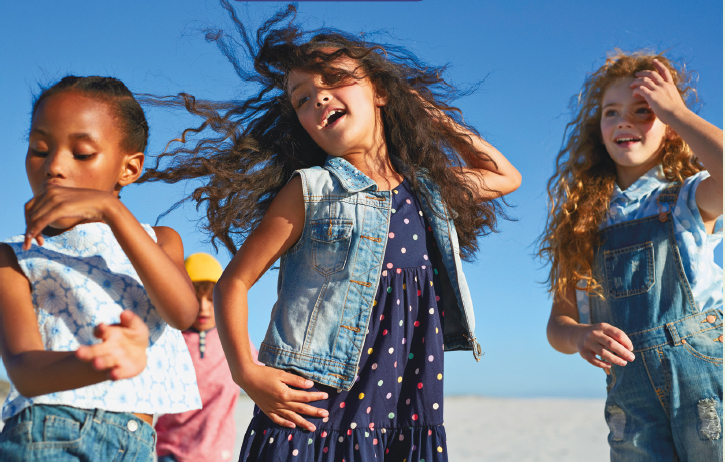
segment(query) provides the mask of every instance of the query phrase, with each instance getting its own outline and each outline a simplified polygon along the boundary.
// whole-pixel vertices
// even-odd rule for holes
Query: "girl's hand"
[[[102,343],[88,346],[81,346],[76,352],[76,357],[85,362],[90,362],[95,370],[102,371],[108,371],[108,379],[117,380],[134,377],[139,374],[145,369],[147,362],[146,350],[148,346],[149,334],[148,328],[138,315],[127,310],[121,313],[120,322],[112,325],[100,324],[95,328],[94,335],[103,341]]]
[[[588,362],[607,371],[610,369],[612,364],[616,364],[624,367],[628,361],[632,361],[636,358],[632,352],[633,346],[627,335],[619,329],[606,323],[598,323],[600,324],[589,325],[583,324],[579,326],[579,330],[577,334],[576,344],[579,354]]]
[[[639,95],[645,99],[658,118],[665,124],[670,125],[682,116],[683,111],[689,111],[686,106],[675,85],[669,70],[661,63],[655,59],[653,62],[656,70],[648,70],[635,73],[636,78],[630,86],[633,90],[633,96]]]
[[[303,414],[318,417],[325,417],[329,415],[329,411],[305,404],[314,401],[328,399],[327,393],[321,392],[307,392],[289,387],[304,388],[313,387],[313,382],[296,375],[277,369],[254,364],[249,366],[249,372],[245,374],[245,380],[243,388],[260,409],[276,424],[284,427],[293,428],[298,426],[309,431],[315,431],[317,427],[300,416]]]
[[[104,207],[108,200],[116,198],[110,193],[96,190],[64,187],[55,185],[50,185],[42,193],[34,197],[25,204],[26,233],[23,249],[28,251],[34,238],[41,246],[44,241],[42,233],[45,228],[55,222],[69,220],[60,223],[61,227],[66,228],[85,221],[101,221],[104,217]]]

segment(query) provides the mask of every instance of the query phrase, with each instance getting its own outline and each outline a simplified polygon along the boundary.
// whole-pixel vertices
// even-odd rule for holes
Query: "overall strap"
[[[659,219],[663,222],[667,221],[667,214],[673,205],[676,203],[682,183],[678,182],[674,182],[669,184],[666,188],[661,191],[657,198],[657,203],[659,207]]]

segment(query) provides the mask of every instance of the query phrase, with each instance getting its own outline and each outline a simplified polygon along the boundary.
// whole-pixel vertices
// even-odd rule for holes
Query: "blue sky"
[[[604,397],[604,373],[588,365],[580,357],[561,355],[549,347],[544,333],[551,302],[541,282],[547,273],[533,257],[533,242],[542,228],[546,211],[545,187],[569,117],[568,101],[579,89],[586,74],[603,63],[606,51],[615,48],[669,50],[669,56],[682,61],[699,74],[700,115],[722,128],[723,91],[723,11],[721,2],[659,0],[592,2],[553,0],[549,1],[425,0],[418,2],[299,2],[299,21],[311,28],[323,25],[353,32],[380,32],[371,39],[404,46],[434,65],[450,63],[448,79],[461,87],[485,79],[480,91],[457,102],[465,117],[523,173],[523,186],[508,198],[517,221],[502,223],[501,233],[482,239],[477,262],[464,265],[475,305],[477,336],[486,354],[478,364],[467,351],[446,355],[446,393],[530,397],[537,396]],[[23,205],[32,196],[23,171],[30,106],[39,84],[51,84],[67,74],[116,76],[134,92],[168,94],[185,91],[200,97],[218,99],[239,98],[244,92],[230,65],[215,47],[203,41],[203,27],[229,28],[229,21],[217,2],[200,0],[101,2],[88,1],[5,2],[0,20],[0,57],[0,101],[4,102],[0,120],[4,144],[0,174],[0,194],[3,198],[0,238],[24,232]],[[141,221],[152,223],[166,208],[192,189],[190,185],[142,185],[126,188],[122,199]],[[276,272],[264,276],[250,294],[250,336],[257,345],[263,338],[276,290]],[[152,136],[147,154],[156,154],[192,120],[181,113],[147,109]],[[165,217],[160,223],[175,228],[182,235],[187,253],[213,250],[196,225],[200,214],[189,205]],[[285,3],[279,2],[239,2],[236,10],[254,28]],[[224,265],[230,260],[225,250],[217,256]]]

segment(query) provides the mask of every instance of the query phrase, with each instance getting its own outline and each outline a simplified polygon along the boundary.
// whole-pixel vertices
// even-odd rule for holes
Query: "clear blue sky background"
[[[537,396],[604,397],[604,374],[577,357],[558,354],[546,343],[545,330],[551,301],[541,283],[546,273],[532,256],[533,242],[542,228],[546,210],[545,186],[568,119],[568,101],[579,89],[586,74],[602,64],[607,50],[649,48],[666,51],[699,73],[700,115],[722,128],[723,91],[723,9],[720,1],[564,1],[424,0],[420,2],[299,2],[299,19],[309,27],[330,26],[352,32],[384,31],[390,35],[374,38],[405,46],[433,65],[450,63],[449,80],[462,86],[486,78],[480,91],[457,102],[467,119],[518,167],[524,177],[522,187],[508,198],[517,221],[502,224],[501,233],[483,239],[477,262],[464,265],[476,307],[477,335],[486,354],[478,364],[467,351],[446,355],[446,391],[450,394],[481,394],[493,396]],[[40,84],[53,83],[68,73],[112,75],[122,79],[132,91],[165,94],[187,91],[199,97],[222,99],[237,98],[244,92],[230,65],[216,48],[204,41],[201,29],[210,26],[228,28],[230,23],[217,2],[200,0],[102,2],[41,0],[32,2],[4,2],[0,19],[0,128],[4,145],[1,155],[0,184],[1,209],[0,238],[24,232],[23,205],[32,196],[23,169],[31,101]],[[192,189],[187,185],[143,185],[126,188],[122,199],[141,221],[153,223],[166,208]],[[257,345],[263,338],[275,294],[276,272],[266,274],[252,291],[250,305],[250,336]],[[191,206],[175,211],[160,223],[180,231],[187,253],[213,250],[195,223],[199,215]],[[158,153],[190,120],[182,114],[147,109],[151,130],[150,154]],[[239,14],[255,27],[284,3],[280,2],[238,3]],[[223,250],[217,257],[226,265],[230,256]]]

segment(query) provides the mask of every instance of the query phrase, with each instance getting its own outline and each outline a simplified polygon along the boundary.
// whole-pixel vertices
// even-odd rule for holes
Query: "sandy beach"
[[[446,398],[444,414],[449,451],[449,461],[454,462],[603,462],[609,461],[609,448],[606,440],[608,429],[603,417],[604,401],[597,399],[517,399],[466,396]],[[235,453],[239,453],[242,438],[251,417],[253,403],[247,396],[241,396],[235,414],[237,426],[237,441]]]
[[[445,408],[445,423],[449,446],[449,461],[456,462],[604,462],[610,459],[606,440],[608,429],[603,418],[604,400],[592,399],[552,399],[547,398],[525,399],[491,398],[474,396],[446,397]],[[241,395],[235,413],[237,427],[237,438],[235,452],[238,456],[244,432],[252,415],[253,402],[245,395]],[[4,401],[8,388],[8,383],[0,380],[0,398]]]

